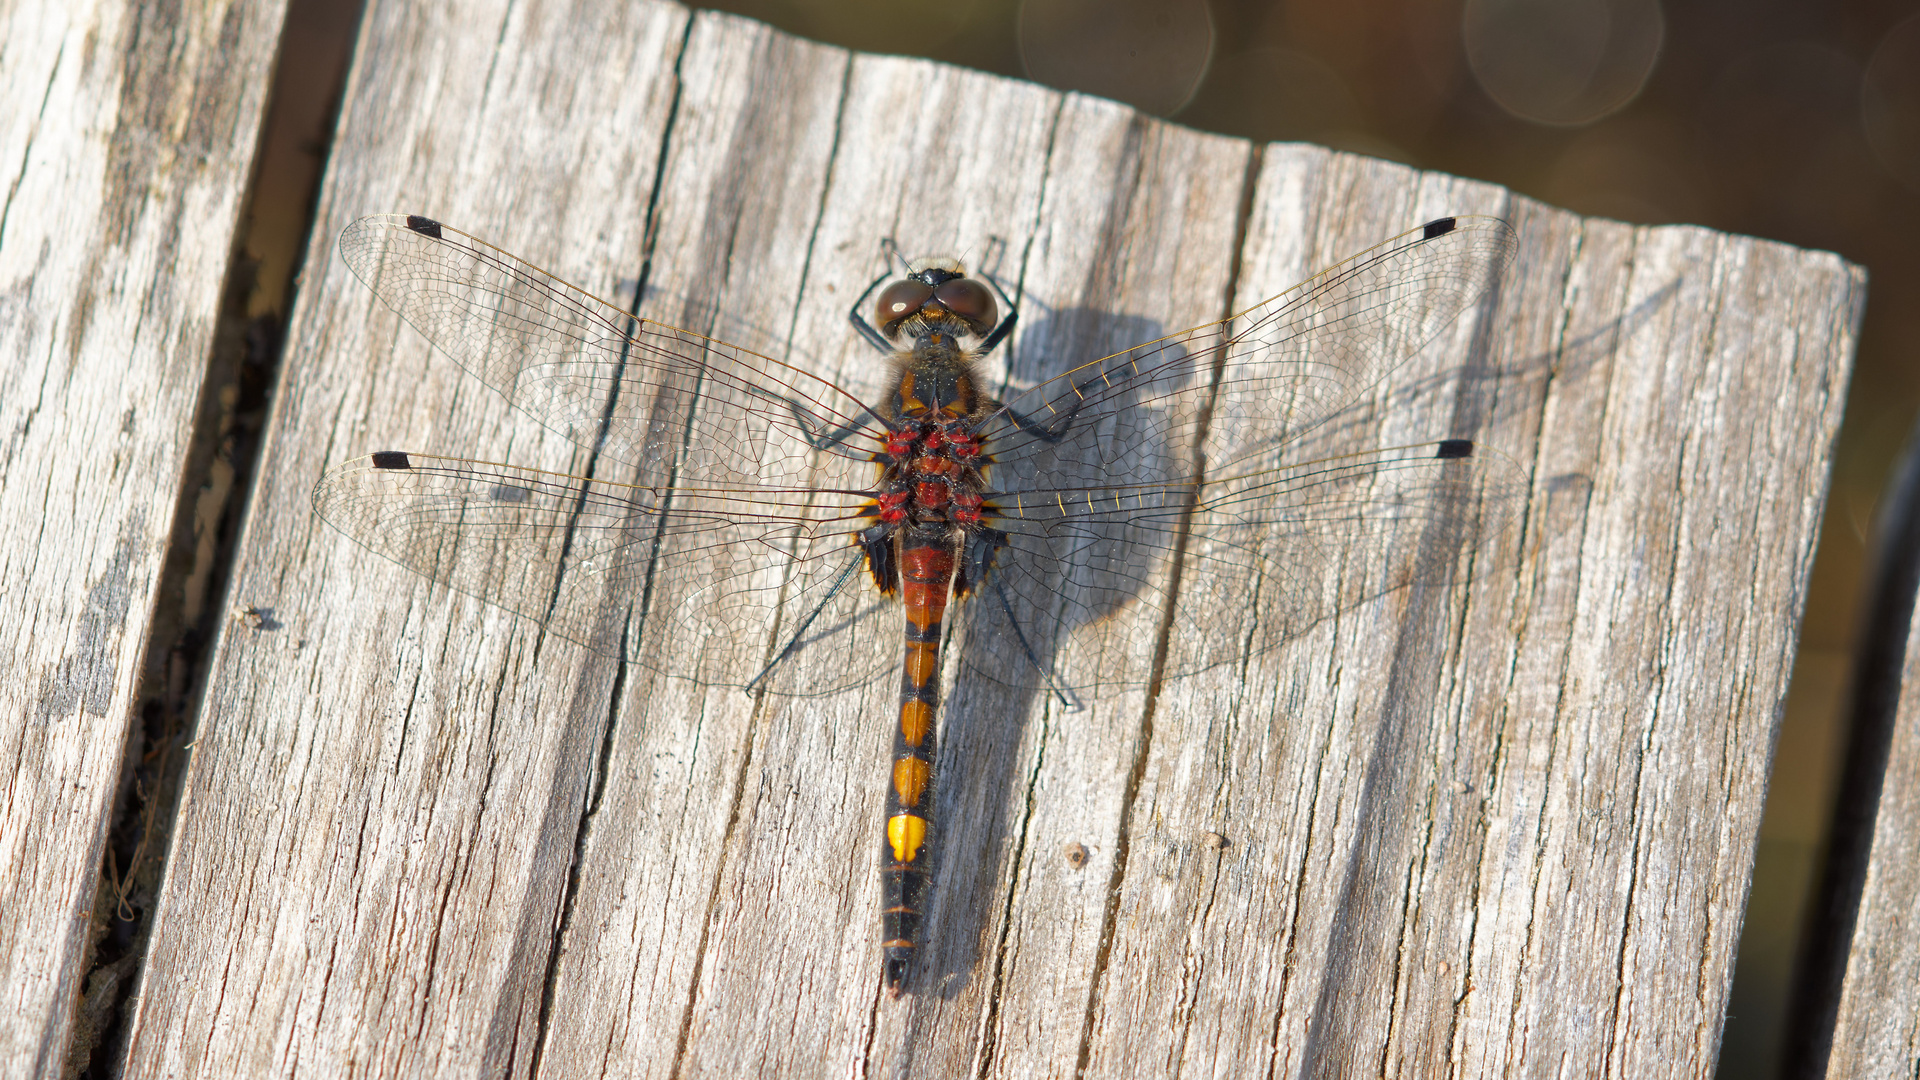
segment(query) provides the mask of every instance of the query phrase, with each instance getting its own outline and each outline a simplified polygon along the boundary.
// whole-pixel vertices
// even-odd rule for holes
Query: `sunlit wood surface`
[[[675,6],[583,1],[569,7],[372,4],[354,65],[231,598],[274,617],[228,625],[215,661],[126,1053],[127,1075],[1180,1075],[1530,1073],[1700,1077],[1711,1069],[1865,281],[1836,257],[1702,230],[1583,220],[1481,184],[1303,146],[1255,146],[1144,119],[1108,103],[917,61],[854,55]],[[1450,214],[1496,214],[1518,227],[1521,253],[1500,291],[1365,402],[1353,439],[1475,438],[1505,456],[1517,481],[1506,527],[1449,585],[1362,596],[1283,648],[1190,678],[1089,696],[1078,712],[960,680],[949,687],[940,775],[944,852],[923,972],[898,1001],[880,990],[876,863],[895,679],[834,697],[756,697],[621,667],[378,560],[313,518],[307,494],[326,465],[382,449],[430,450],[561,470],[579,465],[572,446],[524,419],[382,308],[331,251],[348,221],[385,211],[424,213],[472,232],[605,296],[633,290],[679,314],[713,310],[712,332],[866,387],[885,374],[844,318],[891,236],[906,250],[1001,258],[1024,303],[1007,378],[1029,379],[1076,340],[1202,324],[1422,221]],[[1163,649],[1176,655],[1273,582],[1193,579]]]

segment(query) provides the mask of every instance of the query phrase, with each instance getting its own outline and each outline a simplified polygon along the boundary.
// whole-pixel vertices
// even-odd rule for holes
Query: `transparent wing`
[[[1090,492],[1055,489],[1056,507],[1004,514],[996,523],[1007,533],[988,575],[965,609],[971,639],[960,659],[979,676],[1018,686],[1064,690],[1143,684],[1152,674],[1151,644],[1164,618],[1188,641],[1162,674],[1172,679],[1258,655],[1292,639],[1332,612],[1411,584],[1453,585],[1469,563],[1459,558],[1464,547],[1490,552],[1525,498],[1525,474],[1498,454],[1465,440],[1442,440],[1302,461],[1225,482],[1178,486],[1099,487],[1111,509],[1071,508],[1070,499]],[[1167,592],[1176,558],[1182,562],[1179,612],[1171,611]],[[1183,633],[1196,624],[1178,613],[1206,612],[1203,634]]]
[[[1174,459],[1202,449],[1217,476],[1275,464],[1274,454],[1323,425],[1448,328],[1498,281],[1512,261],[1517,239],[1510,224],[1488,217],[1442,218],[1377,245],[1237,314],[1076,366],[1014,397],[984,426],[1010,492],[1023,489],[1030,478],[1019,463],[1062,458],[1069,447],[1092,460],[1106,480],[1121,488],[1192,478],[1194,464]],[[1127,457],[1142,446],[1171,448],[1174,456]]]
[[[1443,219],[1389,240],[1229,318],[1072,368],[1010,401],[987,425],[993,524],[1007,534],[979,603],[969,612],[979,635],[1001,643],[974,654],[1004,676],[1008,655],[1043,653],[1076,635],[1086,670],[1105,683],[1144,680],[1136,644],[1168,614],[1165,592],[1176,552],[1185,551],[1182,591],[1190,603],[1204,602],[1206,590],[1263,590],[1220,597],[1246,624],[1208,628],[1217,650],[1194,649],[1170,677],[1273,647],[1345,602],[1418,580],[1445,581],[1454,571],[1432,553],[1497,534],[1524,494],[1524,478],[1513,465],[1464,439],[1369,449],[1353,447],[1349,408],[1483,297],[1512,261],[1516,238],[1508,223],[1490,218]],[[1073,682],[1035,657],[1055,686]]]
[[[865,681],[897,657],[898,620],[880,618],[881,599],[862,576],[844,572],[858,560],[852,537],[872,496],[880,420],[853,396],[784,362],[691,332],[643,320],[455,229],[418,216],[362,218],[342,232],[342,257],[382,301],[510,403],[593,454],[592,479],[422,454],[380,453],[330,469],[313,493],[318,514],[362,544],[442,584],[542,622],[556,635],[710,684],[745,683],[765,660],[778,609],[812,615],[809,634],[854,628],[814,647],[846,652],[829,675],[793,692],[823,693]],[[642,600],[674,642],[672,655],[657,653],[636,629]]]
[[[863,563],[841,528],[797,515],[762,513],[750,499],[730,506],[716,496],[676,506],[675,491],[463,459],[389,451],[339,464],[325,474],[313,493],[317,514],[366,547],[440,584],[534,620],[555,636],[709,685],[745,685],[798,632],[821,675],[802,686],[777,683],[782,693],[821,694],[868,683],[898,661],[899,619],[868,582]],[[662,629],[643,636],[645,624]]]
[[[423,217],[393,215],[362,218],[342,230],[341,257],[374,294],[468,371],[545,426],[595,454],[644,470],[647,483],[669,483],[696,501],[712,491],[731,505],[743,500],[788,508],[793,475],[818,470],[815,487],[870,487],[872,458],[885,424],[867,406],[835,385],[785,362],[685,330],[642,319],[458,230]]]

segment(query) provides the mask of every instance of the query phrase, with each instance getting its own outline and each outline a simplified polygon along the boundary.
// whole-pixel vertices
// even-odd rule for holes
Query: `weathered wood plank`
[[[613,664],[377,561],[312,518],[304,493],[327,462],[407,447],[566,469],[579,457],[398,326],[329,253],[309,270],[234,599],[274,606],[283,630],[230,629],[217,660],[129,1063],[132,1073],[399,1072],[696,1075],[874,1072],[929,1075],[1373,1070],[1699,1075],[1710,1070],[1861,290],[1859,274],[1832,257],[1703,232],[1586,222],[1483,186],[1305,147],[1253,147],[1144,120],[1108,104],[918,62],[851,56],[731,19],[584,1],[549,13],[475,3],[439,14],[372,8],[322,209],[324,238],[364,212],[419,211],[465,227],[606,296],[644,276],[646,314],[764,349],[877,399],[886,373],[844,322],[888,235],[909,252],[963,252],[1017,287],[1025,326],[993,368],[1020,387],[1112,347],[1220,317],[1378,240],[1443,213],[1497,213],[1519,226],[1522,254],[1497,295],[1356,409],[1342,436],[1359,444],[1472,436],[1504,451],[1516,482],[1507,530],[1464,550],[1454,582],[1369,596],[1357,565],[1350,604],[1282,648],[1147,690],[1156,641],[1124,660],[1046,641],[1062,666],[1104,659],[1081,711],[974,678],[952,681],[943,732],[939,903],[914,993],[890,1003],[879,989],[875,863],[895,676],[833,696],[759,698]],[[1212,580],[1195,570],[1164,645],[1171,665],[1284,581]],[[708,647],[677,625],[654,625],[668,656]],[[832,677],[804,650],[779,678]]]
[[[112,810],[136,713],[136,694],[202,394],[242,199],[250,177],[283,3],[178,6],[25,0],[0,8],[0,318],[0,560],[0,621],[11,628],[0,687],[0,752],[8,771],[0,820],[0,1075],[59,1076],[73,1047],[89,1047],[95,1034],[75,1015],[94,939],[92,920]]]
[[[149,960],[150,977],[132,1023],[128,1072],[262,1075],[294,1069],[416,1074],[524,1069],[538,1045],[548,953],[603,735],[610,671],[553,648],[510,617],[424,590],[405,571],[370,558],[312,520],[307,494],[324,463],[371,448],[435,441],[553,469],[571,463],[560,439],[509,425],[506,407],[405,334],[336,258],[331,237],[365,211],[411,205],[455,220],[519,222],[520,233],[501,236],[541,262],[583,249],[601,253],[600,268],[568,267],[589,286],[607,292],[637,273],[650,183],[672,103],[672,75],[687,15],[677,8],[607,4],[557,8],[475,3],[439,12],[391,4],[369,8],[321,204],[321,234],[288,338],[288,363],[258,494],[234,576],[235,601],[274,608],[281,627],[225,639],[210,687]],[[380,593],[393,599],[376,627],[355,614]]]
[[[1886,501],[1878,555],[1881,563],[1856,679],[1853,740],[1846,772],[1846,804],[1837,818],[1862,832],[1836,839],[1824,902],[1834,914],[1829,947],[1815,952],[1803,991],[1809,1001],[1835,1008],[1808,1019],[1830,1020],[1827,1024],[1801,1023],[1800,1037],[1807,1040],[1802,1074],[1834,1076],[1908,1075],[1920,1059],[1920,1004],[1911,990],[1920,980],[1920,948],[1913,931],[1920,914],[1920,849],[1913,841],[1920,827],[1920,518],[1920,440],[1914,440]]]

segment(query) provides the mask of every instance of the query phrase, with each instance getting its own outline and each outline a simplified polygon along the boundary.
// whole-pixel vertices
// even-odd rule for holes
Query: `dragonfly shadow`
[[[1418,378],[1396,381],[1386,400],[1386,409],[1396,411],[1426,408],[1464,376],[1480,398],[1467,404],[1475,410],[1471,425],[1498,432],[1536,411],[1548,381],[1563,383],[1583,379],[1603,367],[1616,354],[1621,342],[1643,329],[1673,306],[1687,277],[1696,267],[1690,266],[1620,314],[1557,343],[1551,350],[1496,360],[1488,347],[1475,346],[1467,370],[1445,369]],[[1334,422],[1356,423],[1359,409],[1349,409]]]
[[[1139,664],[1150,657],[1121,646],[1137,629],[1156,629],[1165,599],[1181,517],[1193,494],[1192,438],[1210,370],[1207,357],[1177,343],[1159,342],[1165,330],[1156,320],[1087,309],[1050,311],[1028,329],[1008,367],[1008,383],[1033,389],[1007,394],[1009,412],[989,422],[988,506],[1005,541],[963,610],[961,663],[971,674],[1024,691],[1049,690],[1071,701],[1074,688],[1145,679]],[[1106,357],[1071,368],[1058,357]],[[1102,627],[1090,641],[1084,631]]]

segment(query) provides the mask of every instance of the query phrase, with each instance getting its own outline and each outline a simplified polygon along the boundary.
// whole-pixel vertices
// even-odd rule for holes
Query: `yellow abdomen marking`
[[[906,646],[904,660],[907,678],[915,689],[928,685],[934,677],[938,667],[938,645],[932,643],[910,642]]]
[[[913,862],[925,840],[928,824],[924,818],[909,814],[901,814],[888,819],[887,834],[896,862],[904,864]]]
[[[931,769],[928,763],[917,758],[907,757],[895,760],[893,770],[893,783],[902,805],[906,807],[917,806],[928,785]]]
[[[916,749],[920,747],[931,729],[933,720],[933,708],[923,701],[917,700],[909,700],[902,703],[900,715],[900,728],[902,736],[908,746]]]

